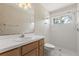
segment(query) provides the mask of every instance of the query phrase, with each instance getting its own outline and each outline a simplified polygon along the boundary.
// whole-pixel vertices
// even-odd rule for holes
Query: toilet
[[[53,50],[54,52],[55,46],[49,43],[45,43],[44,48],[45,52],[44,50],[44,55],[47,55],[45,56],[50,55],[51,55],[51,52],[54,53]]]

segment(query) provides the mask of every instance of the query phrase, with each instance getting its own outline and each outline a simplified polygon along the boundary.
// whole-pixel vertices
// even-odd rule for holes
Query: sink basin
[[[33,38],[31,37],[26,37],[22,38],[16,38],[15,41],[19,42],[28,41],[29,41]]]

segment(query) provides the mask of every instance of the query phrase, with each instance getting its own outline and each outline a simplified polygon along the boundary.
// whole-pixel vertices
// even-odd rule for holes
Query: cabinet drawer
[[[42,40],[39,40],[39,45],[44,45],[44,39],[40,39]]]
[[[21,49],[19,48],[11,50],[10,50],[0,54],[0,56],[20,56],[21,55],[20,51],[21,53]]]
[[[38,48],[35,49],[24,55],[25,56],[38,56]]]
[[[38,47],[38,41],[34,42],[33,42],[29,44],[23,46],[22,49],[22,55],[23,55],[34,49]]]

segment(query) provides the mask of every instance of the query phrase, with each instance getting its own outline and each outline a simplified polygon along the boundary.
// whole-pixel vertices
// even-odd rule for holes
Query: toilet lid
[[[55,48],[55,46],[51,44],[47,43],[43,46],[51,48]]]

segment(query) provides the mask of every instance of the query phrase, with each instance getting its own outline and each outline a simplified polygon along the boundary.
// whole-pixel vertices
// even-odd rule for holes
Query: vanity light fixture
[[[21,8],[26,9],[31,8],[31,4],[29,3],[18,3],[17,5]]]

